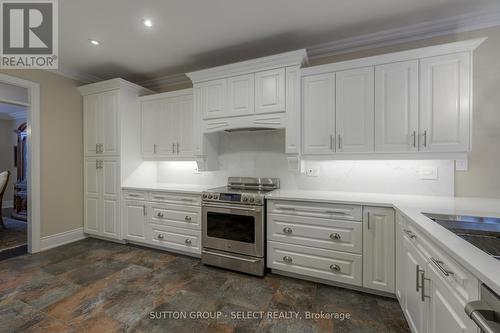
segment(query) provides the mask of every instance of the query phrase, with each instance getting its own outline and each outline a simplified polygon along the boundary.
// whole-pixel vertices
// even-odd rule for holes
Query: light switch
[[[437,180],[438,178],[438,168],[430,167],[422,167],[419,169],[419,173],[420,179],[427,180]]]

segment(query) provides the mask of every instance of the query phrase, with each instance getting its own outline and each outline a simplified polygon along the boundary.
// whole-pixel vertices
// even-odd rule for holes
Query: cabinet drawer
[[[127,191],[123,191],[123,197],[124,199],[133,200],[148,200],[148,192],[137,191],[129,190],[125,190]]]
[[[195,230],[171,227],[165,227],[152,225],[151,230],[152,237],[151,242],[154,245],[163,247],[163,248],[176,250],[198,254],[201,254],[201,233]]]
[[[150,200],[153,202],[163,202],[173,204],[200,206],[201,204],[201,195],[184,194],[178,193],[156,192],[150,192]]]
[[[362,285],[362,255],[320,249],[269,241],[267,257],[268,262],[267,266],[271,268],[312,277],[359,286]]]
[[[362,254],[362,223],[357,221],[333,220],[329,219],[309,218],[305,218],[297,216],[292,216],[273,214],[268,214],[268,239],[270,240],[288,243],[349,252]]]
[[[330,218],[346,220],[362,221],[362,206],[341,204],[319,203],[310,202],[288,201],[281,201],[269,200],[268,205],[268,212],[272,213],[321,218]]]
[[[201,230],[201,209],[196,207],[183,205],[171,205],[155,203],[151,203],[150,221],[152,224],[167,225],[175,227],[185,228],[197,230]]]

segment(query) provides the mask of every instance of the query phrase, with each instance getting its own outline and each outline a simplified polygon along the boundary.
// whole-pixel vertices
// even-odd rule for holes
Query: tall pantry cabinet
[[[139,152],[140,132],[136,125],[140,120],[138,97],[151,92],[148,90],[121,79],[114,79],[83,86],[78,88],[83,97],[84,167],[84,230],[86,234],[113,239],[122,239],[120,227],[120,203],[121,181],[129,175],[131,171],[137,167],[142,160]]]

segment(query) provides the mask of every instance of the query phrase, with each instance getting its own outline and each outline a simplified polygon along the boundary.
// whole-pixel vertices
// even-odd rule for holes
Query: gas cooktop
[[[500,218],[470,216],[458,215],[447,215],[422,213],[424,215],[473,245],[497,259],[500,259]]]

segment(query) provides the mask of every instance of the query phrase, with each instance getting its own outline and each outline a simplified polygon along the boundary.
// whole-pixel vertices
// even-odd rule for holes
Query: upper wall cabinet
[[[439,152],[460,151],[469,151],[471,108],[470,104],[471,84],[471,76],[470,53],[464,52],[420,59],[420,129],[421,135],[420,148],[425,151]]]
[[[286,152],[290,154],[300,154],[300,68],[307,60],[306,50],[299,50],[276,55],[208,69],[186,74],[193,82],[195,105],[195,115],[201,115],[201,138],[206,134],[222,131],[248,129],[273,129],[286,128]],[[201,154],[206,155],[202,150]]]
[[[403,153],[409,154],[420,153],[428,157],[443,157],[442,153],[449,153],[448,156],[462,156],[470,150],[472,72],[471,63],[472,51],[482,43],[485,39],[476,39],[447,44],[307,68],[302,70],[303,100],[302,142],[304,154],[312,155],[337,154],[342,153],[359,154],[382,153],[386,154]],[[330,81],[335,77],[335,88]]]

